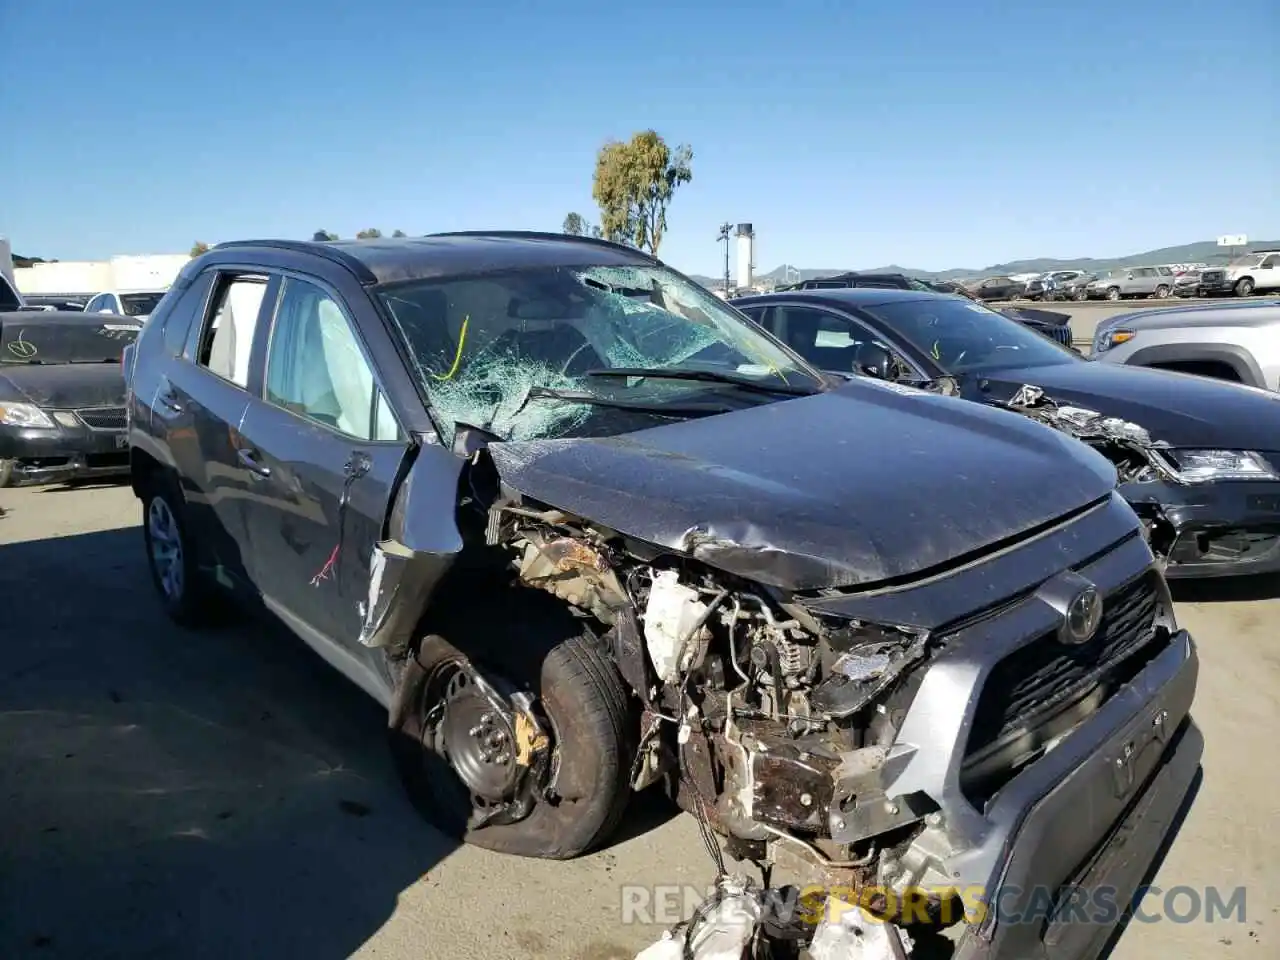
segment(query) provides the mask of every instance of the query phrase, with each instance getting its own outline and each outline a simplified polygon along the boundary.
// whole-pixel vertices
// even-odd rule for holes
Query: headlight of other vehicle
[[[54,424],[47,414],[34,405],[25,403],[6,403],[0,405],[0,424],[19,427],[53,428]]]
[[[1093,348],[1095,352],[1102,352],[1129,341],[1136,335],[1134,331],[1122,328],[1100,330],[1095,338]]]
[[[1206,450],[1180,450],[1161,450],[1163,457],[1179,480],[1191,483],[1221,480],[1280,480],[1280,474],[1260,453],[1244,451]]]

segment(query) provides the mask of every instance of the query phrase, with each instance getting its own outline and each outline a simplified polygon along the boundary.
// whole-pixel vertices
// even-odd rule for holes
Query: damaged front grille
[[[1073,717],[1071,707],[1082,705],[1095,710],[1128,676],[1128,667],[1140,668],[1141,653],[1153,651],[1159,602],[1158,575],[1149,572],[1104,597],[1104,613],[1094,638],[1079,647],[1061,644],[1055,631],[1043,634],[997,663],[986,681],[976,709],[966,753],[970,793],[988,796],[998,787],[991,778],[1005,779],[1014,772],[1006,765],[990,762],[993,756],[1006,749],[1023,755],[1045,745],[1036,741],[1066,732],[1081,717]],[[978,781],[985,781],[985,789],[977,790]]]
[[[77,415],[89,428],[97,430],[124,430],[127,425],[126,411],[124,407],[101,407],[76,410]]]

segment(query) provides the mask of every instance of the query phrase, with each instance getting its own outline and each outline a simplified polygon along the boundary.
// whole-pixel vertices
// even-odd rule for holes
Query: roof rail
[[[488,230],[442,232],[425,235],[427,237],[487,237],[519,239],[523,238],[585,243],[624,251],[634,255],[638,255],[655,263],[663,263],[656,256],[630,245],[600,238],[544,231]]]
[[[210,249],[215,250],[231,249],[243,247],[262,247],[316,255],[346,268],[356,276],[360,283],[371,285],[377,282],[376,276],[361,260],[344,250],[329,245],[330,241],[303,241],[284,239],[263,239],[221,242]]]

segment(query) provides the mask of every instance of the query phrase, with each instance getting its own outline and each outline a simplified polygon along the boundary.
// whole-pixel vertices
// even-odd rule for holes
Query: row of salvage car
[[[971,300],[928,292],[860,289],[787,292],[728,305],[653,258],[628,247],[558,235],[491,232],[333,243],[264,241],[223,244],[191,262],[123,357],[125,440],[153,584],[171,617],[198,627],[230,597],[275,616],[387,708],[391,751],[414,804],[440,829],[479,846],[524,856],[572,858],[606,842],[636,789],[662,788],[699,821],[724,895],[644,955],[678,958],[906,958],[919,924],[939,924],[958,889],[1066,892],[1071,884],[1133,891],[1166,838],[1198,768],[1203,744],[1190,714],[1198,669],[1194,641],[1178,626],[1164,575],[1231,572],[1217,529],[1275,530],[1280,404],[1264,392],[1183,375],[1097,364]],[[1111,930],[1058,917],[1033,926],[994,909],[959,934],[956,957],[1097,956]],[[907,892],[924,893],[927,919],[779,924],[764,911],[773,868],[850,891],[874,911]],[[19,406],[63,422],[9,364],[2,369]],[[1249,570],[1277,563],[1276,548],[1256,539]],[[744,881],[725,857],[761,866],[763,885]]]

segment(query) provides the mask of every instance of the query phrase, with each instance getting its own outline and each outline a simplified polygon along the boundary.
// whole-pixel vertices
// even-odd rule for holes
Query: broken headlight
[[[1272,464],[1259,453],[1247,451],[1207,450],[1178,450],[1161,450],[1160,456],[1169,471],[1179,480],[1186,483],[1196,483],[1223,480],[1280,480],[1280,475]]]

